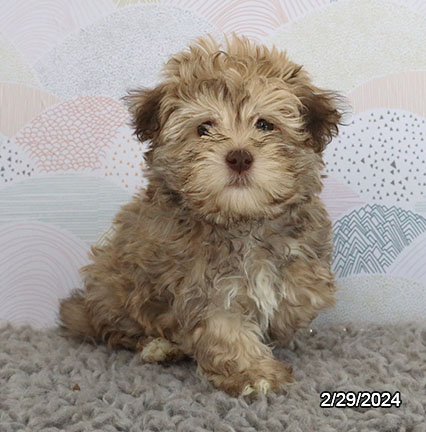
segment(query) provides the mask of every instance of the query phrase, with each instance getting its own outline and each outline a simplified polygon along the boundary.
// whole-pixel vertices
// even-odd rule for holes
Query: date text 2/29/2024
[[[366,391],[356,392],[346,392],[342,391],[334,392],[325,392],[320,393],[321,400],[320,407],[327,408],[347,408],[355,407],[368,408],[383,408],[400,407],[402,402],[400,392],[390,393],[392,392],[370,392]]]

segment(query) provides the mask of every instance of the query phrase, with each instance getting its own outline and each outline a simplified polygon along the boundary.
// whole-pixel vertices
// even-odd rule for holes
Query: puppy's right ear
[[[165,94],[165,88],[162,84],[152,89],[137,89],[129,92],[128,96],[125,97],[124,100],[129,109],[132,119],[132,125],[135,131],[135,134],[141,142],[148,140],[153,139],[161,127],[160,109],[162,100]]]

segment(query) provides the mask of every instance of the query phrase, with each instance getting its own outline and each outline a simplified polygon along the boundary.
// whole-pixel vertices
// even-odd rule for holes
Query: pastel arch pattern
[[[71,32],[87,25],[114,10],[115,6],[112,0],[93,1],[79,0],[41,0],[29,2],[25,0],[2,0],[0,19],[0,27],[3,33],[7,34],[13,44],[26,59],[32,64],[48,52],[64,37]]]
[[[4,35],[0,34],[0,59],[2,59],[0,70],[0,81],[9,81],[29,84],[38,85],[38,81],[31,66],[30,66],[26,60],[11,42]]]
[[[0,83],[0,102],[2,109],[0,119],[0,133],[10,137],[16,134],[19,130],[44,111],[54,105],[62,102],[62,100],[35,87],[19,83],[6,82]]]
[[[336,307],[326,310],[315,319],[311,326],[315,327],[332,323],[340,324],[350,322],[357,322],[366,325],[379,322],[386,323],[424,321],[424,303],[418,299],[423,299],[426,286],[425,282],[421,283],[400,276],[385,274],[379,274],[371,275],[365,274],[352,276],[337,281],[337,298]]]
[[[410,247],[403,250],[389,268],[388,273],[389,275],[402,276],[410,280],[426,285],[426,250],[425,246],[426,242],[426,233],[422,233],[410,246]]]
[[[100,168],[105,149],[109,147],[118,128],[126,123],[129,119],[128,113],[123,105],[108,97],[80,97],[55,106],[39,115],[16,135],[16,143],[26,151],[36,163],[38,169],[42,172],[92,170]]]
[[[152,86],[159,80],[158,75],[164,62],[174,53],[186,47],[190,41],[206,33],[210,33],[219,37],[220,32],[203,18],[190,11],[176,8],[170,5],[141,4],[117,9],[116,11],[79,31],[69,35],[34,65],[43,88],[59,97],[67,99],[82,96],[107,96],[118,99],[126,95],[128,90],[141,85]]]
[[[223,32],[229,34],[234,33],[238,35],[244,35],[253,40],[259,41],[265,36],[283,24],[289,21],[285,6],[285,2],[274,0],[265,0],[245,2],[238,0],[217,0],[213,3],[200,0],[168,0],[167,4],[176,5],[186,10],[190,10],[205,18]]]
[[[424,103],[426,99],[426,71],[406,71],[372,79],[360,85],[347,95],[352,107],[354,115],[359,113],[377,108],[390,107],[408,111],[419,116],[426,117],[426,107]]]
[[[353,211],[333,223],[334,238],[334,252],[332,268],[338,278],[343,278],[359,274],[377,274],[386,273],[402,252],[410,247],[417,249],[418,245],[414,241],[426,232],[426,218],[412,212],[394,206],[390,207],[374,204],[369,204]],[[418,265],[423,268],[425,264],[420,261]]]
[[[321,197],[332,220],[336,219],[341,215],[348,212],[354,208],[365,204],[365,202],[360,196],[344,183],[333,177],[329,176],[323,179],[324,186]]]
[[[36,326],[41,327],[53,325],[56,320],[59,299],[64,297],[73,289],[81,287],[82,283],[79,274],[78,269],[89,262],[87,257],[88,247],[85,243],[68,233],[50,225],[37,222],[24,222],[0,226],[0,270],[1,278],[0,301],[0,317],[4,320],[9,320],[15,323],[31,323]]]
[[[0,225],[19,221],[24,222],[30,220],[37,221],[51,225],[67,231],[88,244],[94,244],[99,236],[108,228],[121,205],[129,201],[131,196],[129,192],[106,179],[93,176],[78,176],[71,174],[65,175],[54,175],[38,177],[19,182],[4,189],[0,194]]]
[[[319,86],[345,92],[349,92],[365,82],[379,76],[411,70],[426,70],[426,51],[424,47],[424,36],[426,32],[426,21],[423,15],[417,13],[411,8],[395,4],[385,0],[347,0],[334,2],[279,28],[264,40],[269,44],[273,44],[288,51],[290,57],[296,62],[305,66]]]

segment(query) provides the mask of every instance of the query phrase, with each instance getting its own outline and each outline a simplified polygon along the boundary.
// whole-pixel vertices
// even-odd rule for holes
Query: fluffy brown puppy
[[[144,361],[162,361],[191,356],[197,361],[199,373],[221,389],[233,395],[280,390],[291,378],[291,368],[273,358],[271,343],[286,343],[296,328],[308,325],[320,309],[333,305],[335,285],[330,266],[332,247],[331,224],[318,194],[321,190],[322,151],[335,133],[340,119],[334,94],[315,87],[304,70],[289,60],[283,52],[253,44],[246,39],[233,37],[223,50],[212,38],[206,38],[171,58],[164,68],[164,80],[156,88],[133,91],[128,98],[136,133],[140,141],[151,140],[150,148],[145,156],[148,167],[149,186],[121,209],[114,221],[115,233],[106,245],[92,248],[92,263],[82,269],[86,287],[61,303],[60,316],[62,323],[72,334],[106,342],[111,346],[123,346],[140,351]]]

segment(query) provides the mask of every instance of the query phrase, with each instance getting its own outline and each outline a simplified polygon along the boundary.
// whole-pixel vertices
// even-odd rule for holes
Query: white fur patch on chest
[[[278,306],[278,299],[274,288],[275,280],[275,275],[268,271],[265,267],[261,267],[257,273],[258,274],[252,276],[252,279],[248,285],[247,290],[247,294],[254,302],[259,310],[269,316],[273,314],[274,310],[276,310]]]
[[[247,242],[241,250],[239,264],[231,274],[221,278],[227,288],[223,292],[227,293],[225,300],[225,308],[230,308],[235,301],[243,307],[245,311],[255,318],[261,329],[265,331],[268,327],[271,320],[280,306],[281,302],[285,295],[285,287],[278,264],[279,260],[273,257],[269,259],[264,249],[260,248],[258,242]]]
[[[267,260],[256,260],[254,256],[253,258],[246,261],[244,266],[245,272],[245,293],[248,298],[257,309],[253,311],[262,329],[266,329],[269,323],[279,306],[282,296],[277,287],[279,286],[277,271],[273,263]]]

